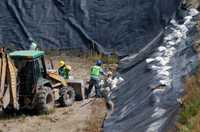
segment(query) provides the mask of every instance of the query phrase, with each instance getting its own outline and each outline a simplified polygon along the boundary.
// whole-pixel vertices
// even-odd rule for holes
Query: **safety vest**
[[[93,78],[98,79],[100,77],[102,70],[103,69],[99,66],[93,66],[91,69],[90,76]]]
[[[69,79],[69,71],[71,71],[67,68],[65,67],[67,66],[62,66],[64,67],[60,67],[58,70],[59,74],[60,75],[64,77],[64,79]]]

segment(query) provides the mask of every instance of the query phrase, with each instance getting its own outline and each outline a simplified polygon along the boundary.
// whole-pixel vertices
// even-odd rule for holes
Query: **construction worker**
[[[101,66],[102,66],[102,62],[99,60],[97,60],[96,65],[91,67],[90,74],[90,78],[89,87],[86,91],[86,97],[88,97],[91,92],[91,91],[94,85],[95,89],[96,96],[97,98],[101,97],[100,87],[99,82],[100,84],[100,79],[101,75],[105,75]]]
[[[71,66],[65,64],[65,62],[61,60],[60,62],[60,66],[58,70],[59,75],[63,77],[65,79],[69,79],[69,74],[71,70]]]

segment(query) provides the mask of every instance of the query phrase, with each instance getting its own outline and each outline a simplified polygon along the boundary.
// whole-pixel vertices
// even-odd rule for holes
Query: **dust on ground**
[[[102,131],[102,127],[103,121],[106,115],[106,111],[107,111],[104,100],[102,99],[98,99],[92,98],[88,100],[86,104],[81,101],[79,102],[75,102],[72,106],[63,108],[56,108],[54,112],[48,115],[41,115],[39,116],[35,115],[31,116],[31,115],[10,116],[6,115],[1,112],[0,115],[0,132],[28,132],[26,131],[33,132],[100,132]],[[72,68],[72,72],[71,73],[74,78],[86,80],[89,79],[89,70],[93,62],[77,57],[69,57],[64,56],[66,57],[51,57],[53,61],[55,67],[58,67],[59,60],[65,60],[66,64],[70,64]]]
[[[89,103],[86,105],[82,105],[81,102],[76,102],[73,106],[65,108],[57,108],[54,113],[48,115],[32,116],[23,115],[16,117],[7,117],[1,113],[0,126],[0,131],[3,132],[28,132],[26,131],[33,132],[98,132],[102,131],[101,129],[106,110],[104,101],[100,99],[91,99]]]

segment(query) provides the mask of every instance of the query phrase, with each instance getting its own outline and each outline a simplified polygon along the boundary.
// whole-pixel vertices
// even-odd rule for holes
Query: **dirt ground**
[[[103,99],[98,99],[92,98],[84,102],[80,101],[81,102],[75,102],[74,106],[62,108],[56,108],[54,112],[50,114],[46,115],[27,115],[23,114],[19,115],[16,116],[6,115],[2,112],[0,112],[0,132],[28,132],[26,131],[33,132],[100,132],[102,131],[102,127],[103,121],[106,115],[106,108],[105,103]],[[92,64],[92,62],[76,57],[51,57],[56,68],[58,65],[59,60],[65,60],[66,63],[71,65],[72,67],[72,73],[71,73],[74,78],[86,80],[89,79],[89,70]]]
[[[51,114],[47,115],[33,116],[23,115],[23,114],[19,116],[13,117],[6,115],[3,113],[0,114],[0,132],[98,132],[102,131],[101,129],[104,117],[105,117],[105,110],[106,112],[104,101],[100,99],[90,99],[89,103],[85,105],[84,105],[80,102],[76,102],[73,106],[65,108],[58,108]]]

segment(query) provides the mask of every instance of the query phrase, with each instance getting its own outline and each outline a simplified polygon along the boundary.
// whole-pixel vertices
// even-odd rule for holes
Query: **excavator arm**
[[[9,56],[10,55],[7,55],[3,48],[0,48],[0,106],[5,108],[9,105],[13,105],[11,106],[15,109],[18,109],[17,92],[17,70],[15,66],[11,60]]]

